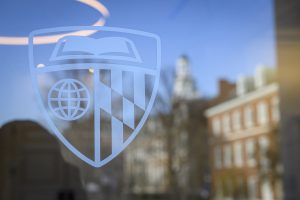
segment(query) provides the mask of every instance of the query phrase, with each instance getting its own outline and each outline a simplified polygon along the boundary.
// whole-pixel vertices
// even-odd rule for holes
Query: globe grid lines
[[[69,121],[75,120],[81,118],[87,111],[89,107],[90,102],[90,98],[89,93],[85,85],[79,81],[74,79],[62,79],[54,84],[50,90],[48,94],[48,105],[57,118],[64,120]],[[54,109],[53,103],[57,103],[57,105]],[[80,105],[83,103],[83,106]],[[56,95],[52,94],[56,93]]]

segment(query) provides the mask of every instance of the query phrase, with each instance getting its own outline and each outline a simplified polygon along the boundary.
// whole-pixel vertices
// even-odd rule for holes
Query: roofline
[[[273,83],[258,89],[249,93],[224,102],[210,108],[205,111],[205,115],[206,117],[210,117],[212,116],[236,107],[240,105],[261,97],[268,95],[276,91],[278,91],[279,87],[278,83]]]

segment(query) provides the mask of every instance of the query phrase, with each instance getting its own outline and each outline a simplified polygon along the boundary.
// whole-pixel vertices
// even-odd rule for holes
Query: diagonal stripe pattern
[[[145,87],[145,74],[141,72],[125,72],[121,70],[113,69],[110,70],[104,69],[99,72],[100,78],[99,82],[96,88],[97,90],[97,99],[99,100],[100,112],[106,112],[111,119],[107,120],[111,122],[112,154],[120,152],[126,138],[124,135],[126,131],[129,127],[132,133],[138,124],[137,116],[138,117],[144,114],[146,108]]]

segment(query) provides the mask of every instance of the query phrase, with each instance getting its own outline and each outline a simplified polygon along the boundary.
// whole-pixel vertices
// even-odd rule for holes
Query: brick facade
[[[210,143],[212,178],[212,188],[215,199],[221,199],[225,198],[234,199],[238,198],[261,199],[281,199],[281,181],[273,174],[278,174],[278,169],[281,165],[278,161],[277,148],[277,126],[279,118],[278,103],[278,86],[275,82],[242,96],[237,97],[214,106],[207,110],[206,114],[208,119],[210,134]]]

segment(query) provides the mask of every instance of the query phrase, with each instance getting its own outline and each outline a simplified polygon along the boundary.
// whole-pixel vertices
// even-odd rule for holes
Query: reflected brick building
[[[279,110],[278,83],[274,82],[275,78],[275,70],[261,66],[256,69],[256,73],[254,77],[249,77],[243,76],[238,79],[236,87],[236,95],[234,96],[229,91],[229,99],[215,105],[205,111],[208,118],[210,131],[210,142],[213,183],[213,190],[215,199],[221,199],[225,198],[234,199],[240,198],[259,199],[282,199],[282,194],[281,190],[282,185],[280,177],[281,167],[278,151],[278,132]]]

